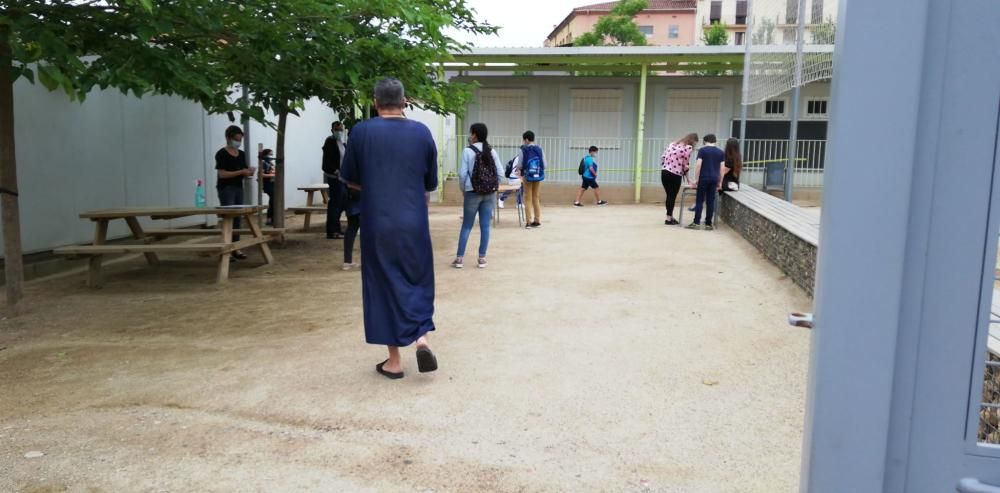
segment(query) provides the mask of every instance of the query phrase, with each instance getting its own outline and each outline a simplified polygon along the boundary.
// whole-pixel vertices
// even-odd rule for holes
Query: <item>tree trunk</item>
[[[279,109],[278,118],[278,125],[276,147],[276,161],[274,183],[274,192],[273,199],[275,202],[273,224],[275,228],[285,228],[285,222],[285,133],[288,115],[288,111],[287,104],[283,104]]]
[[[22,250],[19,221],[19,209],[17,192],[16,159],[15,150],[12,63],[12,54],[8,41],[10,32],[7,28],[0,27],[0,189],[0,215],[4,244],[4,255],[6,296],[8,307],[13,315],[22,312],[23,283],[24,279]]]

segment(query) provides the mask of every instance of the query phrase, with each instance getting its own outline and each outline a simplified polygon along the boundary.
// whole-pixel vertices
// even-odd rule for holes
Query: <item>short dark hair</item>
[[[523,140],[527,140],[530,142],[534,142],[535,140],[535,135],[533,131],[529,130],[525,132],[524,132],[522,136]]]
[[[332,123],[331,128],[334,127],[339,126],[337,125],[343,126],[343,123],[339,120]]]
[[[240,127],[235,125],[231,125],[226,129],[225,134],[225,138],[229,139],[237,135],[243,136],[244,133]]]
[[[717,140],[716,136],[713,134],[708,134],[704,136],[704,142],[707,143],[714,144],[718,141]]]
[[[482,142],[483,143],[487,142],[488,133],[488,129],[486,125],[482,123],[473,123],[470,128],[470,133],[476,136],[478,142]]]
[[[404,86],[400,80],[393,78],[386,78],[377,82],[375,89],[375,97],[376,103],[379,107],[389,109],[402,109],[406,103]]]
[[[600,149],[596,146],[590,146],[589,151],[587,151],[591,153],[594,152],[598,152],[599,150]]]

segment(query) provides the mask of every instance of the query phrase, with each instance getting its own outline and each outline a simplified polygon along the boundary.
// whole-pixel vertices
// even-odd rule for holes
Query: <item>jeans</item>
[[[223,206],[238,205],[244,205],[243,188],[242,184],[239,185],[225,185],[217,187],[217,191],[220,204]],[[240,229],[241,225],[241,221],[239,217],[236,217],[233,222],[234,231]],[[233,237],[233,241],[239,241],[240,235],[234,232]]]
[[[344,184],[338,179],[325,176],[324,181],[329,187],[328,193],[329,199],[327,206],[327,214],[326,233],[329,238],[335,235],[342,234],[342,229],[340,219],[344,209],[344,204],[346,197],[346,192]]]
[[[470,234],[478,212],[480,226],[481,238],[479,252],[480,257],[486,257],[490,236],[490,230],[494,209],[497,199],[496,193],[483,194],[467,191],[464,195],[464,208],[463,221],[460,233],[457,255],[459,258],[464,256]]]
[[[349,264],[353,263],[353,252],[355,240],[360,227],[361,216],[359,215],[348,215],[347,218],[348,225],[344,241],[344,263]]]
[[[540,189],[542,182],[529,182],[524,180],[524,195],[526,218],[528,223],[540,222],[541,216]]]
[[[711,225],[714,217],[718,185],[718,180],[700,180],[697,187],[694,224],[700,224],[703,204],[707,207],[705,222],[706,225]]]
[[[676,202],[677,197],[682,183],[682,177],[668,171],[664,170],[661,173],[661,182],[666,194],[666,204],[665,202],[667,216],[672,217]]]

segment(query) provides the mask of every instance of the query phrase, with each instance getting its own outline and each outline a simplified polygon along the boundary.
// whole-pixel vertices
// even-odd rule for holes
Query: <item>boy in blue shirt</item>
[[[587,189],[593,189],[598,206],[602,206],[608,203],[600,199],[599,185],[596,180],[598,165],[596,160],[599,150],[597,146],[590,146],[588,155],[583,160],[581,164],[582,168],[582,184],[573,206],[580,207],[584,206],[579,202]]]
[[[714,216],[716,199],[722,176],[722,168],[725,157],[724,152],[716,146],[717,140],[715,134],[709,134],[704,137],[704,146],[698,151],[695,169],[696,182],[690,185],[697,188],[694,222],[687,227],[687,229],[701,229],[701,217],[703,205],[707,206],[705,221],[705,230],[714,230],[712,223]]]

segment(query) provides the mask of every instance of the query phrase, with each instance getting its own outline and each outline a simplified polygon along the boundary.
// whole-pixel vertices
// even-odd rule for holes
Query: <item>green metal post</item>
[[[641,76],[638,100],[638,113],[636,133],[635,179],[635,202],[639,204],[641,199],[642,179],[642,169],[644,161],[645,112],[648,69],[648,64],[643,64],[641,70]]]

